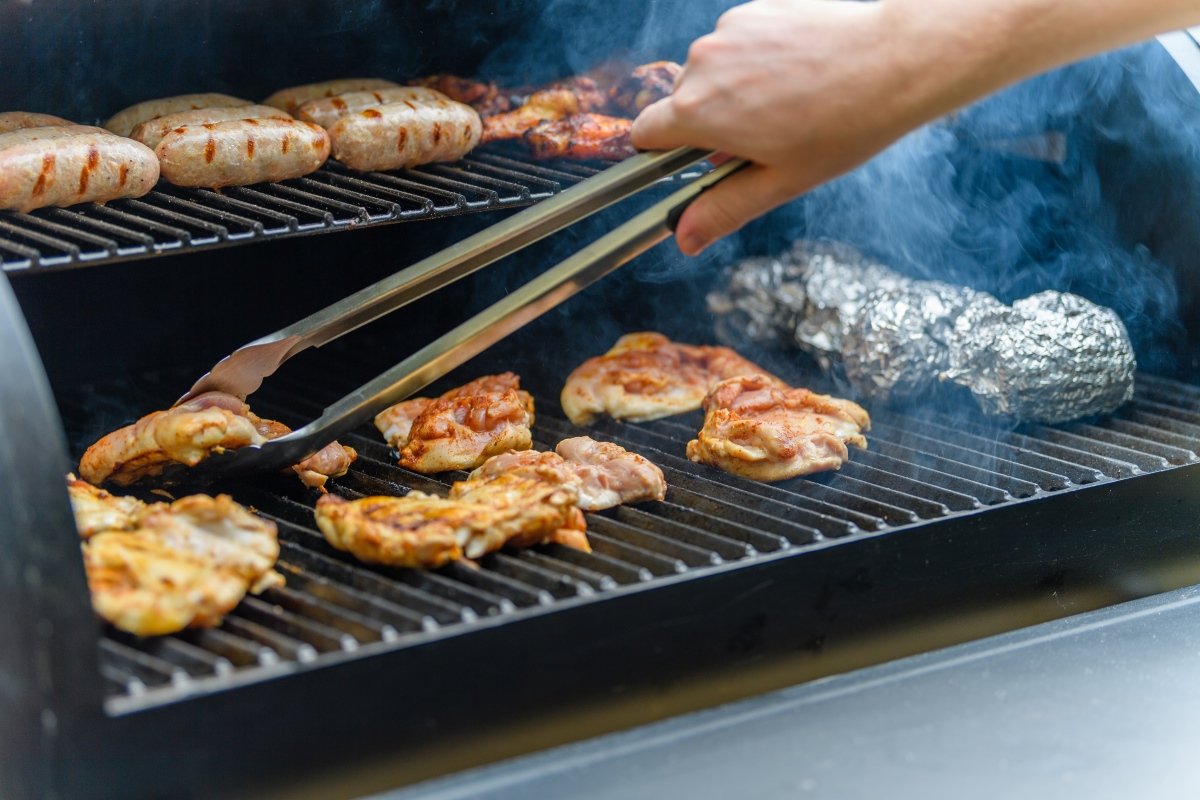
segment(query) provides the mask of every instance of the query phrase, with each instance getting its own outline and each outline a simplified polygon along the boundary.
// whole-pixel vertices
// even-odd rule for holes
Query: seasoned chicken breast
[[[239,398],[219,392],[207,392],[173,408],[148,414],[134,423],[107,434],[86,450],[79,465],[81,477],[97,486],[106,482],[121,486],[128,486],[144,479],[160,476],[166,467],[175,464],[193,467],[214,453],[262,443],[291,432],[290,428],[276,421],[260,418]],[[343,475],[358,455],[353,449],[334,442],[292,468],[306,485],[323,490],[326,479]]]
[[[837,468],[849,457],[847,445],[864,448],[868,445],[862,433],[870,428],[868,412],[853,402],[811,392],[806,389],[781,389],[769,377],[755,375],[734,378],[720,382],[704,400],[705,422],[696,439],[688,442],[686,454],[692,461],[709,464],[736,475],[760,481],[776,481]]]
[[[382,412],[375,418],[376,426],[400,453],[400,466],[427,474],[459,469],[473,469],[490,457],[507,451],[529,449],[532,441],[530,427],[533,423],[534,405],[532,396],[520,389],[519,377],[510,372],[479,378],[429,401],[420,399],[405,401]]]
[[[256,593],[285,582],[274,569],[279,550],[275,524],[253,514],[227,496],[192,495],[170,503],[145,503],[136,498],[117,496],[68,475],[68,490],[83,543],[84,560],[94,608],[101,617],[123,630],[144,636],[175,632],[184,628],[217,625],[248,591]]]
[[[644,332],[623,335],[606,354],[589,359],[574,370],[568,377],[560,398],[563,410],[575,425],[588,425],[602,414],[637,422],[648,421],[698,409],[709,391],[722,380],[740,375],[761,374],[784,389],[787,385],[727,347],[678,344],[659,333]]]
[[[650,461],[613,443],[600,442],[588,437],[576,437],[559,442],[555,452],[520,451],[507,453],[491,458],[469,476],[469,480],[460,486],[509,474],[536,479],[547,483],[574,486],[579,495],[578,506],[585,511],[598,511],[624,503],[664,499],[667,486],[662,471]]]
[[[561,119],[544,121],[526,131],[523,138],[535,158],[541,160],[561,159],[584,160],[605,160],[620,161],[637,153],[631,141],[632,120],[591,113],[580,113]]]

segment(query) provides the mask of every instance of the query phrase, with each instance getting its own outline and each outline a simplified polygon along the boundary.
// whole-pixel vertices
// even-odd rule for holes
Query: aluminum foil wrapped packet
[[[1059,422],[1113,410],[1132,397],[1135,360],[1127,332],[1115,313],[1075,295],[1051,291],[1039,293],[1007,306],[988,294],[939,282],[911,280],[843,244],[803,242],[780,257],[747,259],[730,269],[727,291],[709,296],[710,309],[724,317],[718,332],[736,330],[756,341],[791,341],[816,357],[823,367],[840,370],[860,394],[873,398],[902,400],[922,396],[947,381],[968,389],[985,412],[1044,422]]]

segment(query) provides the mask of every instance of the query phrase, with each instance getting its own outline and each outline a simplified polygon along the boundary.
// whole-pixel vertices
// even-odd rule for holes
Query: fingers
[[[688,255],[696,255],[716,240],[736,231],[749,221],[777,207],[799,193],[790,190],[784,186],[777,170],[757,165],[751,165],[725,179],[700,195],[684,212],[676,229],[676,240],[681,251]]]
[[[680,146],[685,143],[680,137],[679,128],[672,99],[669,95],[657,101],[644,109],[634,121],[631,132],[632,144],[639,149],[648,150],[664,150]]]

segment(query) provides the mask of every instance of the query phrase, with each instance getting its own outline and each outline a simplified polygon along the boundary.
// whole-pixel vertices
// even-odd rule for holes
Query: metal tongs
[[[188,473],[231,475],[282,469],[299,462],[392,405],[408,397],[671,235],[679,214],[700,193],[746,164],[736,159],[724,163],[619,226],[328,407],[319,418],[277,439],[211,456]],[[640,153],[552,197],[357,292],[296,323],[238,348],[201,377],[176,405],[207,391],[221,391],[246,399],[289,358],[310,347],[318,347],[398,309],[644,189],[656,181],[710,157],[711,151],[680,147],[672,151]]]

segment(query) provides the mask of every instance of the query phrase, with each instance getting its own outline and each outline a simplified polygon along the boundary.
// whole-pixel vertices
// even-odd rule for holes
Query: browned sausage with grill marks
[[[226,107],[252,105],[251,101],[219,93],[199,93],[175,96],[144,101],[119,111],[104,124],[104,128],[121,136],[128,136],[139,123],[169,114],[190,110],[215,107]]]
[[[165,135],[155,149],[165,179],[179,186],[216,188],[296,178],[315,171],[324,163],[330,153],[330,139],[322,127],[302,121],[277,119],[247,119],[181,127]]]
[[[351,92],[376,90],[395,87],[399,85],[393,81],[377,78],[345,78],[326,81],[281,89],[272,94],[264,100],[263,104],[282,109],[294,115],[303,104],[311,100],[333,97]]]
[[[181,127],[236,120],[273,118],[278,119],[292,119],[288,113],[274,107],[262,105],[247,105],[231,107],[216,107],[185,111],[166,115],[141,123],[133,129],[130,137],[145,144],[152,149],[171,131]]]
[[[458,160],[479,144],[482,128],[479,114],[469,106],[448,99],[418,103],[407,101],[379,106],[343,117],[329,128],[334,157],[352,169],[362,171],[396,169],[434,162]]]
[[[339,119],[344,116],[373,107],[407,100],[416,103],[451,99],[443,94],[430,88],[406,86],[365,91],[357,91],[309,101],[300,106],[296,113],[297,118],[318,124],[328,128]]]
[[[51,126],[75,125],[71,121],[52,115],[33,112],[11,111],[9,112],[0,112],[0,134],[11,132],[27,128]]]
[[[26,211],[49,206],[67,206],[85,202],[104,202],[120,198],[142,196],[152,189],[159,177],[159,163],[153,152],[142,144],[93,127],[71,125],[66,126],[29,128],[0,135],[0,208]]]

